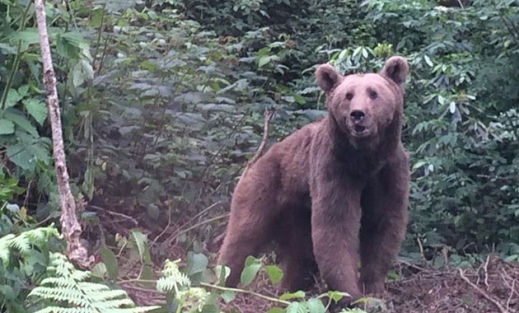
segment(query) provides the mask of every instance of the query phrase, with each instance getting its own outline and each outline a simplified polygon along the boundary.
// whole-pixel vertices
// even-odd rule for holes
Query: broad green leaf
[[[412,169],[415,170],[427,164],[427,162],[422,160],[421,160],[417,162],[412,166]]]
[[[16,55],[17,53],[17,48],[13,46],[6,43],[0,43],[0,50],[3,54],[7,54]]]
[[[148,243],[147,236],[141,232],[142,231],[136,229],[132,229],[131,234],[132,237],[134,241],[137,246],[138,252],[141,259],[144,263],[151,264],[151,258],[149,252],[149,250],[147,244]]]
[[[263,56],[259,58],[258,63],[258,67],[260,68],[269,63],[271,59],[271,57],[269,56]]]
[[[312,298],[307,301],[307,304],[309,313],[325,313],[326,311],[326,309],[322,301],[316,298]]]
[[[146,60],[146,61],[141,62],[140,65],[143,68],[151,72],[155,72],[157,69],[157,65],[151,62]]]
[[[304,298],[305,296],[305,292],[301,291],[296,291],[298,292],[290,293],[285,293],[282,295],[280,297],[281,300],[286,300],[300,298]]]
[[[424,59],[428,66],[429,65],[431,67],[435,66],[434,65],[433,63],[427,55],[424,55]]]
[[[249,266],[255,263],[261,263],[261,259],[256,258],[253,256],[248,256],[245,261],[244,264],[245,267]]]
[[[283,309],[278,307],[275,307],[270,309],[266,312],[269,313],[283,313],[286,311],[284,310]]]
[[[228,303],[232,302],[235,299],[236,293],[232,291],[225,291],[221,294],[221,298],[227,303]]]
[[[286,313],[306,313],[307,311],[306,307],[304,303],[295,302],[291,302],[285,310]]]
[[[45,102],[39,100],[34,98],[30,98],[23,101],[25,107],[28,113],[42,126],[44,122],[48,115],[48,111]]]
[[[446,100],[443,96],[439,95],[438,96],[438,102],[442,105],[444,105]]]
[[[224,286],[226,281],[230,274],[231,269],[229,267],[221,265],[217,265],[214,270],[216,275],[218,279],[218,285],[220,286]]]
[[[18,94],[23,98],[27,96],[28,94],[29,89],[29,85],[24,85],[19,88],[18,89]]]
[[[253,263],[245,266],[241,274],[240,280],[243,285],[249,285],[255,278],[257,274],[261,267],[261,263],[257,262]]]
[[[21,168],[25,170],[33,170],[36,164],[36,160],[33,154],[28,150],[26,146],[19,144],[15,144],[17,145],[8,146],[6,150],[7,155],[11,162],[12,162]]]
[[[452,102],[450,102],[449,106],[449,110],[451,114],[455,113],[456,109],[456,104],[453,100]]]
[[[23,97],[24,96],[20,95],[18,91],[12,88],[8,92],[5,104],[5,109],[10,108],[16,105]]]
[[[19,136],[20,142],[14,145],[8,146],[6,150],[7,155],[11,161],[21,168],[25,170],[34,170],[35,167],[38,161],[42,162],[45,164],[49,164],[51,159],[50,154],[50,147],[46,145],[44,141],[40,140],[31,140],[32,138],[25,136],[24,138],[22,134],[17,133],[17,136]]]
[[[103,247],[101,250],[101,255],[103,263],[106,265],[106,269],[108,273],[109,277],[109,278],[114,280],[117,279],[118,275],[118,264],[117,259],[115,255],[112,250],[107,247]]]
[[[105,276],[108,271],[107,272],[107,267],[105,263],[104,262],[100,262],[96,264],[91,271],[92,271],[92,275],[101,279],[105,279]]]
[[[82,33],[74,32],[66,32],[68,33],[63,33],[61,34],[61,38],[65,40],[70,44],[73,46],[84,49],[89,47],[89,44],[81,34]]]
[[[274,265],[270,265],[265,268],[270,279],[272,283],[272,284],[276,284],[280,282],[282,280],[283,276],[283,272],[280,267]]]
[[[367,59],[368,57],[368,50],[365,48],[363,48],[362,51],[362,56]]]
[[[194,274],[203,272],[207,267],[208,263],[208,259],[204,254],[200,253],[194,253],[190,252],[189,254],[188,252],[188,258],[186,268],[186,273],[189,277],[190,276]]]
[[[0,293],[2,294],[2,298],[9,301],[14,300],[16,299],[17,295],[12,287],[8,285],[0,285]]]
[[[18,110],[12,110],[8,111],[4,111],[4,118],[9,120],[16,124],[19,127],[24,130],[31,135],[36,138],[40,138],[37,130],[30,122],[26,117],[18,113],[17,114]]]
[[[149,264],[145,264],[142,268],[141,272],[138,278],[144,281],[140,283],[142,284],[148,288],[153,288],[155,284],[153,281],[154,281],[154,274],[153,267]]]
[[[85,82],[88,81],[92,81],[94,78],[94,71],[90,63],[89,63],[85,60],[80,60],[75,66],[72,71],[72,79],[74,87],[77,87],[81,85]]]
[[[20,40],[26,45],[28,45],[39,44],[40,40],[39,35],[37,28],[29,28],[31,29],[27,29],[24,31],[20,31],[12,32],[8,38],[9,38],[11,45],[16,46]]]
[[[15,130],[15,126],[13,122],[9,120],[4,119],[0,119],[0,135],[2,135],[13,134]]]
[[[328,294],[331,299],[336,302],[338,302],[340,300],[344,297],[348,297],[349,295],[348,293],[335,291],[329,291]]]

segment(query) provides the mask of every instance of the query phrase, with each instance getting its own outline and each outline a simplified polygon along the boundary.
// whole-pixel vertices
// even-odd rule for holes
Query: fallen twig
[[[108,210],[98,206],[92,205],[88,205],[88,208],[100,211],[102,211],[110,215],[117,216],[126,219],[130,221],[136,226],[140,225],[139,224],[138,221],[134,218],[124,214]]]
[[[488,267],[490,260],[490,253],[487,257],[486,261],[483,268],[484,269],[485,279],[484,281],[486,286],[487,286],[487,288],[489,287],[488,278],[489,278],[488,271]]]
[[[462,279],[473,288],[482,296],[484,297],[491,302],[499,309],[501,313],[509,313],[509,312],[499,301],[495,299],[491,296],[488,293],[472,282],[466,277],[463,270],[459,268],[459,274]]]
[[[512,283],[510,295],[509,295],[506,306],[507,306],[507,309],[510,308],[510,303],[513,298],[513,296],[515,292],[515,279]]]

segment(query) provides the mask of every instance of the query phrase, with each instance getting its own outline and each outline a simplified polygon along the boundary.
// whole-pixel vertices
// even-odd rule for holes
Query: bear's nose
[[[359,110],[355,110],[351,112],[350,115],[351,120],[356,123],[361,122],[363,121],[365,117],[365,113],[363,111]]]

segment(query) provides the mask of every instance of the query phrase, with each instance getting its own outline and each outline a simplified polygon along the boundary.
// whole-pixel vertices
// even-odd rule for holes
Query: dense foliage
[[[170,235],[196,253],[205,252],[213,239],[222,232],[231,193],[242,168],[261,142],[264,108],[275,107],[277,113],[270,126],[271,141],[279,140],[296,129],[326,113],[323,96],[315,84],[313,70],[318,63],[331,62],[343,72],[378,71],[386,58],[396,53],[409,58],[413,71],[407,85],[405,145],[412,159],[411,223],[402,255],[415,260],[444,248],[452,252],[452,262],[471,254],[496,250],[509,260],[519,260],[519,92],[516,73],[519,62],[519,0],[461,1],[466,7],[445,7],[432,0],[315,1],[311,0],[219,0],[75,1],[46,4],[53,57],[58,76],[58,87],[74,194],[88,203],[80,216],[90,237],[110,245],[121,245],[115,231],[96,237],[100,212],[114,211],[145,221],[152,235],[160,235],[167,226],[178,226]],[[39,223],[58,222],[60,211],[51,158],[50,132],[43,89],[38,35],[31,1],[0,0],[0,93],[0,141],[2,156],[0,182],[0,237],[33,228]],[[4,295],[0,307],[17,307],[16,297],[27,297],[27,289],[41,278],[49,261],[38,254],[23,266],[2,264],[0,271],[9,272],[0,282]],[[172,257],[156,237],[152,254],[161,260]],[[132,230],[126,230],[130,237],[141,238]],[[45,252],[51,248],[36,242]],[[102,261],[110,259],[106,248]],[[137,226],[129,220],[128,229]]]

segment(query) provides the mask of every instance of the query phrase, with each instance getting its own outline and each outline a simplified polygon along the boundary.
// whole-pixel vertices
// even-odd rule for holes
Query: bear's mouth
[[[359,125],[355,125],[354,127],[354,131],[357,133],[361,133],[365,131],[366,129],[366,127],[364,126]]]
[[[365,126],[360,125],[357,125],[353,126],[353,135],[356,137],[365,137],[369,135],[370,133],[369,129]]]

